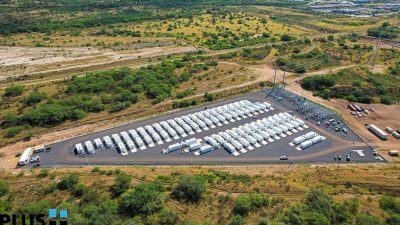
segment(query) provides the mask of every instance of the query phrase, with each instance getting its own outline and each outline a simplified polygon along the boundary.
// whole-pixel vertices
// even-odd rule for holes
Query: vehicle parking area
[[[322,110],[315,112],[319,116],[311,115],[312,110],[293,104],[283,103],[289,99],[278,97],[269,91],[262,91],[256,93],[180,111],[165,115],[152,118],[126,125],[66,140],[50,145],[51,151],[40,152],[40,167],[56,167],[94,165],[150,165],[185,164],[235,164],[254,163],[297,162],[307,163],[330,162],[342,163],[349,162],[369,162],[382,161],[381,157],[374,154],[372,149],[367,145],[333,113]],[[338,123],[343,127],[338,131]]]

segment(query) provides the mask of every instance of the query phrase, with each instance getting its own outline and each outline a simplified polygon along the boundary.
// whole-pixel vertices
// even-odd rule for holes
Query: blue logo
[[[59,217],[60,221],[59,225],[66,225],[68,224],[67,220],[68,216],[68,210],[60,209],[59,212]],[[49,216],[50,222],[49,220],[49,225],[57,225],[57,209],[49,209]]]

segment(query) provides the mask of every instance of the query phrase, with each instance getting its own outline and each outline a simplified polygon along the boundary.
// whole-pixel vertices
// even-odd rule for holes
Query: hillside
[[[73,225],[86,224],[219,224],[366,224],[398,224],[400,203],[399,194],[400,181],[398,175],[400,169],[399,165],[374,165],[313,165],[212,167],[124,167],[90,168],[8,171],[1,171],[1,212],[47,213],[49,206],[69,210],[69,220]]]

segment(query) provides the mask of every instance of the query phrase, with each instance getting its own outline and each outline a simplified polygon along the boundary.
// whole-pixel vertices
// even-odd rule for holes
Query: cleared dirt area
[[[97,65],[101,65],[121,61],[131,60],[182,53],[192,52],[197,50],[197,48],[192,46],[176,46],[156,47],[137,49],[134,48],[130,49],[110,50],[112,49],[101,50],[91,47],[63,48],[51,48],[45,47],[41,48],[25,47],[0,47],[0,80],[4,80],[10,77],[15,77],[27,75],[31,75],[39,73],[43,74],[58,71],[68,70],[78,68],[84,68]]]
[[[368,116],[359,118],[351,115],[350,111],[347,108],[348,101],[335,99],[327,100],[314,96],[312,92],[302,89],[299,83],[301,79],[309,75],[324,74],[320,72],[311,73],[304,76],[298,77],[291,76],[291,78],[287,79],[288,89],[291,91],[304,96],[314,101],[333,109],[339,113],[350,126],[370,144],[374,147],[378,148],[383,154],[381,155],[391,162],[393,160],[400,161],[399,157],[389,157],[387,153],[390,150],[399,150],[400,140],[390,135],[387,141],[382,141],[366,128],[366,124],[373,123],[383,130],[388,126],[394,129],[400,129],[400,124],[399,115],[400,109],[400,105],[392,105],[372,104],[368,105],[362,104],[357,104],[367,109],[374,108],[375,112],[371,112]],[[348,67],[353,65],[349,65]]]

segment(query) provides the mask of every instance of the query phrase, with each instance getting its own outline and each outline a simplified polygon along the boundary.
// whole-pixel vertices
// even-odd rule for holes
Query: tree
[[[86,190],[86,186],[85,185],[81,183],[78,183],[73,186],[73,190],[72,191],[75,196],[78,197],[82,196]]]
[[[160,184],[155,183],[140,183],[133,189],[129,190],[121,195],[119,204],[124,213],[128,215],[133,216],[140,214],[148,215],[158,211],[163,207],[163,203]]]
[[[131,187],[131,183],[132,177],[127,174],[123,172],[120,172],[116,175],[114,185],[112,185],[111,190],[114,194],[115,196],[119,196],[122,194]]]
[[[25,90],[25,86],[23,85],[13,85],[6,87],[4,95],[6,97],[13,97],[20,96],[23,92]]]
[[[178,184],[173,188],[172,193],[172,197],[178,200],[183,200],[191,202],[198,202],[200,201],[205,190],[205,187],[203,181],[202,182],[199,178],[192,176],[182,176]]]
[[[382,221],[378,218],[374,216],[366,214],[359,214],[358,216],[357,214],[356,223],[358,225],[381,225],[382,223]]]
[[[61,178],[60,182],[57,185],[57,187],[61,190],[71,189],[73,186],[79,182],[79,174],[77,173],[72,173],[70,174],[65,176]]]

